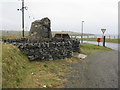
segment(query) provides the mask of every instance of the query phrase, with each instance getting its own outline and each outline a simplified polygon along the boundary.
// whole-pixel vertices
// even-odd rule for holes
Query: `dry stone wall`
[[[25,38],[20,38],[22,39],[12,39],[4,40],[5,43],[9,43],[14,45],[18,47],[29,59],[30,61],[34,61],[39,60],[37,61],[53,60],[67,58],[68,58],[72,57],[72,53],[75,52],[80,52],[80,45],[79,47],[80,43],[79,40],[73,39],[53,39],[49,41],[40,42],[32,43],[26,41],[29,41]]]
[[[51,23],[49,19],[47,18],[42,18],[44,19],[34,21],[31,26],[29,38],[12,39],[2,40],[6,43],[9,43],[14,45],[18,47],[29,59],[31,61],[39,60],[40,61],[51,60],[67,58],[72,57],[72,53],[75,52],[80,52],[80,41],[75,39],[65,38],[52,38],[51,30],[50,25]]]

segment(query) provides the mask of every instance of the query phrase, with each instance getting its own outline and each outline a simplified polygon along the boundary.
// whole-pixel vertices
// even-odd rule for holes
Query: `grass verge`
[[[73,57],[71,58],[67,58],[59,60],[50,61],[40,62],[29,62],[29,61],[25,55],[16,47],[8,44],[4,44],[3,42],[2,49],[2,83],[3,81],[2,86],[4,88],[62,88],[64,87],[63,82],[64,84],[67,80],[64,77],[66,72],[69,72],[69,70],[72,70],[71,63],[76,63],[80,61],[81,62],[82,60],[78,58]],[[83,53],[87,55],[91,55],[93,53],[100,51],[111,50],[111,49],[95,45],[89,44],[84,44],[86,43],[82,44],[81,45],[81,53]]]
[[[81,46],[81,53],[88,55],[90,55],[97,52],[104,51],[108,51],[112,49],[109,48],[100,46],[86,43],[82,43]]]

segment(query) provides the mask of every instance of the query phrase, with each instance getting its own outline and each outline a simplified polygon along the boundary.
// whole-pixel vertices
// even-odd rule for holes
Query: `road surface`
[[[120,48],[120,44],[116,43],[109,43],[107,42],[105,43],[106,47],[112,48],[114,50],[119,50],[120,51],[118,48]],[[84,41],[84,43],[89,43],[98,45],[98,42],[96,41]],[[100,42],[100,46],[103,46],[103,42]]]
[[[114,47],[112,48],[116,50],[101,52],[96,53],[91,56],[87,57],[85,61],[77,63],[78,64],[72,64],[73,70],[67,73],[66,77],[68,81],[68,82],[64,84],[65,88],[118,88],[118,53],[117,48]]]

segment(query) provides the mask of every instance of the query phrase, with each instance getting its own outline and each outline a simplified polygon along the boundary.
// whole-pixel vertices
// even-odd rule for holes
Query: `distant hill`
[[[78,32],[64,31],[52,31],[52,33],[53,37],[56,33],[58,34],[59,33],[63,33],[61,34],[65,33],[63,34],[69,34],[71,36],[80,36],[82,34]],[[2,31],[2,35],[22,35],[22,31]],[[88,36],[93,35],[95,34],[84,33],[84,36],[90,35]],[[25,35],[28,36],[29,35],[29,31],[25,31]]]
[[[53,35],[57,33],[68,34],[71,36],[80,36],[82,34],[78,32],[65,31],[52,31],[52,33]],[[83,33],[84,36],[90,35],[88,36],[93,35],[95,34]]]

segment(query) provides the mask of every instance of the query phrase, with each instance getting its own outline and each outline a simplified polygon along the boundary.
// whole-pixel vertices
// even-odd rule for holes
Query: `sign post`
[[[103,38],[103,45],[105,48],[105,35]]]
[[[104,34],[106,30],[107,29],[101,29],[101,30],[103,34],[103,45],[105,48],[105,38]]]

